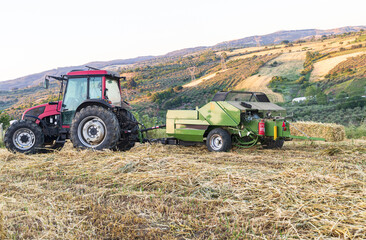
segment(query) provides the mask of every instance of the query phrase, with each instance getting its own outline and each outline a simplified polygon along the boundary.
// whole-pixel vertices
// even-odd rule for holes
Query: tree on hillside
[[[316,96],[318,92],[318,89],[317,88],[313,86],[310,86],[306,88],[305,93],[305,97],[310,98],[312,98]]]
[[[327,95],[321,91],[319,91],[316,95],[316,102],[321,105],[323,105],[327,104]]]
[[[126,85],[128,89],[131,89],[137,87],[137,83],[135,82],[133,78],[132,78],[127,81],[127,85]]]
[[[280,43],[282,44],[286,44],[285,45],[289,44],[290,41],[288,40],[284,40]]]
[[[342,91],[336,95],[336,100],[344,100],[348,98],[348,94],[344,91]]]
[[[8,114],[4,112],[0,112],[0,123],[4,124],[3,125],[3,127],[4,129],[8,127],[9,125],[9,123],[12,118]]]

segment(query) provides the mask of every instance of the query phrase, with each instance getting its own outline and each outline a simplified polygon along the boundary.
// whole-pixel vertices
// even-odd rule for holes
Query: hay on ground
[[[324,138],[326,141],[335,142],[344,140],[346,135],[344,126],[336,124],[330,123],[305,122],[295,122],[290,124],[291,135],[300,136],[304,136],[303,131],[307,136],[312,137]]]
[[[2,239],[0,240],[5,239],[6,235],[4,225],[3,214],[1,208],[0,211],[0,239]]]
[[[186,147],[155,144],[137,144],[129,152],[107,151],[75,150],[69,142],[62,151],[35,155],[14,154],[0,148],[0,209],[4,215],[3,228],[6,234],[5,239],[217,239],[366,239],[366,203],[365,178],[366,140],[349,140],[335,143],[319,142],[311,144],[307,142],[286,142],[282,150],[265,150],[260,147],[248,149],[234,148],[231,152],[219,153],[209,152],[205,146]]]

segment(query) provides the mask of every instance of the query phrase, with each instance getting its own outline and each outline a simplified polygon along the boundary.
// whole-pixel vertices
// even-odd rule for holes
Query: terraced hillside
[[[305,96],[308,87],[314,87],[327,94],[331,94],[329,98],[333,98],[345,89],[350,97],[355,94],[364,95],[361,91],[365,87],[362,67],[353,68],[353,76],[357,76],[355,81],[351,80],[350,72],[340,74],[329,77],[330,71],[335,67],[352,56],[361,56],[366,50],[366,40],[362,32],[357,32],[311,39],[306,41],[302,40],[290,43],[265,46],[235,49],[215,50],[203,48],[197,50],[155,60],[151,59],[120,68],[114,68],[120,70],[122,75],[127,77],[127,81],[123,83],[124,93],[124,98],[132,103],[138,113],[154,115],[158,114],[163,117],[166,109],[179,108],[191,109],[204,104],[211,99],[216,91],[234,89],[253,91],[262,91],[267,93],[274,102],[287,102],[297,97]],[[7,108],[7,112],[17,118],[24,108],[34,104],[39,95],[23,95],[21,89],[11,92],[5,92],[0,100],[0,107]],[[43,91],[41,94],[45,99],[56,98],[56,88],[51,97],[45,97]],[[193,76],[197,80],[191,81]],[[221,61],[223,56],[225,64]]]
[[[277,102],[283,102],[284,100],[282,94],[276,93],[269,89],[268,85],[274,76],[281,76],[286,77],[292,80],[295,80],[300,77],[300,73],[303,68],[303,64],[305,59],[305,52],[295,52],[291,53],[284,53],[270,61],[264,66],[260,68],[257,74],[245,79],[238,84],[235,88],[240,90],[245,89],[253,91],[260,91],[264,92],[268,94],[272,101]]]

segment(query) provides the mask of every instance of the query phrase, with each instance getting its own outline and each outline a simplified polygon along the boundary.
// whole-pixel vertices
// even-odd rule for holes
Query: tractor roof
[[[86,70],[88,71],[82,70],[72,70],[71,72],[67,73],[68,78],[69,77],[76,76],[80,76],[97,75],[107,75],[111,77],[118,78],[120,78],[118,73],[110,71],[104,70]]]

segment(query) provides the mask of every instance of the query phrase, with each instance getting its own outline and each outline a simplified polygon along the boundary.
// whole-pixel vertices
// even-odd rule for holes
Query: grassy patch
[[[366,138],[366,122],[365,122],[359,126],[356,126],[352,125],[348,127],[346,127],[346,134],[347,138],[358,139],[362,138]]]

